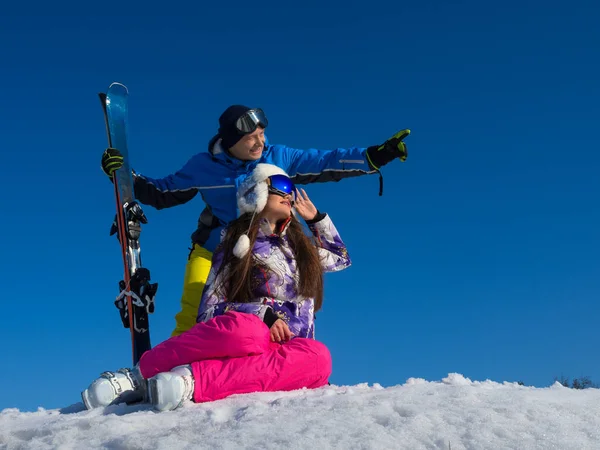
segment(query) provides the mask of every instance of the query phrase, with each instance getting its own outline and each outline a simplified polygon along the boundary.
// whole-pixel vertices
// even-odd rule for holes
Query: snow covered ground
[[[29,413],[10,408],[0,412],[0,449],[185,449],[189,448],[224,449],[252,448],[257,449],[453,449],[600,449],[600,389],[572,390],[558,384],[545,388],[524,387],[512,383],[474,382],[458,374],[450,374],[439,383],[410,378],[404,385],[387,388],[378,385],[330,386],[316,390],[242,395],[207,404],[189,404],[175,412],[157,413],[144,406],[119,405],[87,412],[80,403],[58,410],[43,410]]]

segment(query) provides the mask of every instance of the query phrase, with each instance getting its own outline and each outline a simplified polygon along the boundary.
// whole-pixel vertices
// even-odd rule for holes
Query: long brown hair
[[[221,244],[223,251],[223,262],[218,272],[222,272],[228,265],[228,275],[216,289],[229,302],[239,303],[250,302],[253,297],[252,291],[256,281],[252,279],[257,269],[267,275],[270,269],[255,258],[252,250],[256,241],[261,216],[257,215],[252,221],[252,213],[246,213],[230,223],[226,235]],[[297,292],[302,296],[315,298],[315,312],[321,308],[323,299],[323,272],[318,251],[315,245],[305,233],[299,221],[292,215],[286,234],[295,257],[299,278]],[[233,249],[239,237],[247,231],[250,242],[250,250],[246,256],[240,259],[233,254]]]

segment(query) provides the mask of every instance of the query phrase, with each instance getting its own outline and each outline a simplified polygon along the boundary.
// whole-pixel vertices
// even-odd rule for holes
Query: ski
[[[113,173],[114,194],[116,202],[116,216],[110,234],[116,233],[120,244],[124,269],[124,277],[119,283],[119,294],[114,302],[119,311],[123,326],[130,329],[133,365],[137,364],[143,353],[151,348],[149,324],[149,314],[154,313],[154,298],[158,287],[158,283],[150,284],[150,271],[142,266],[139,239],[141,232],[141,224],[146,224],[147,220],[139,204],[135,201],[131,168],[129,163],[127,139],[128,103],[128,89],[124,84],[114,82],[110,85],[106,93],[99,93],[104,115],[109,147],[118,149],[123,156],[124,161],[123,166]]]

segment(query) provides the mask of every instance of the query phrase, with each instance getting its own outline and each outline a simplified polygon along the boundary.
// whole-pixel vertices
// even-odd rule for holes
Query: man
[[[178,172],[156,180],[134,172],[134,195],[139,202],[160,209],[174,206],[188,202],[200,192],[206,206],[200,215],[197,230],[191,235],[192,247],[186,267],[180,312],[176,316],[176,327],[172,335],[178,335],[194,326],[204,286],[210,270],[212,254],[220,240],[221,229],[237,216],[236,190],[259,162],[276,165],[288,173],[295,184],[334,181],[367,174],[379,173],[379,168],[397,158],[404,162],[408,153],[403,139],[410,134],[410,130],[402,130],[380,145],[363,148],[336,149],[323,151],[314,149],[300,150],[281,145],[268,144],[265,134],[268,121],[264,111],[240,105],[233,105],[226,109],[220,117],[218,133],[209,141],[208,151],[195,154]],[[118,150],[109,148],[102,155],[102,169],[109,177],[123,165],[123,157]]]

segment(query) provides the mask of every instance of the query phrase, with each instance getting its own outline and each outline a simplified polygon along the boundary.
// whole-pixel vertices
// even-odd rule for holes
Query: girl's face
[[[269,193],[266,205],[263,211],[263,216],[273,223],[275,223],[280,220],[288,219],[292,213],[292,195],[290,194],[283,196],[277,194]]]

